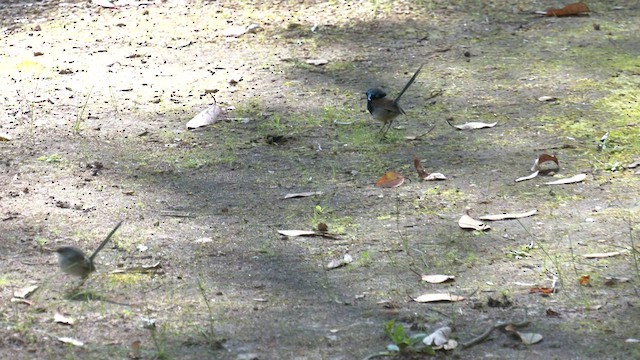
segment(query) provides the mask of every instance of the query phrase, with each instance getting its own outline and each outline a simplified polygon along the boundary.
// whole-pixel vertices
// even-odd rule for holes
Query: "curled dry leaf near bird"
[[[392,100],[386,97],[387,94],[379,88],[372,88],[366,91],[367,101],[367,109],[375,119],[383,122],[383,126],[380,130],[384,136],[391,126],[394,119],[401,114],[405,114],[404,110],[400,107],[399,102],[400,98],[416,79],[423,66],[421,65],[396,98]]]
[[[94,259],[100,251],[106,244],[121,225],[122,221],[121,220],[96,249],[90,257],[87,257],[82,250],[72,246],[64,246],[55,250],[58,256],[58,263],[61,270],[66,273],[86,279],[91,273],[95,271]]]

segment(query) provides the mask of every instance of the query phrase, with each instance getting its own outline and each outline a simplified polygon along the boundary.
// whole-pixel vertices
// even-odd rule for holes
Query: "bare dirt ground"
[[[640,175],[625,167],[640,157],[640,5],[637,1],[589,2],[591,15],[567,18],[541,17],[531,11],[566,5],[556,1],[503,1],[304,2],[131,2],[109,10],[84,2],[2,2],[1,76],[0,151],[0,357],[16,359],[172,359],[361,359],[384,350],[391,342],[383,328],[393,319],[411,335],[451,325],[453,338],[466,343],[496,323],[529,321],[520,331],[543,335],[543,341],[530,346],[498,330],[474,346],[437,352],[436,358],[478,359],[640,359],[640,319],[638,247]],[[421,63],[424,71],[402,99],[407,116],[400,117],[384,140],[366,110],[364,90],[380,85],[393,97]],[[60,273],[53,250],[61,245],[75,245],[90,253],[120,219],[125,223],[98,258],[98,271],[78,290],[78,280]],[[457,226],[459,217],[534,210],[535,216],[490,223],[490,231],[466,231]],[[558,156],[559,174],[516,183],[542,152]],[[189,132],[185,122],[212,103],[211,92],[224,111],[221,123]],[[403,174],[408,181],[394,190],[373,186],[377,179],[389,169]],[[332,237],[283,237],[276,230],[311,230],[326,222]],[[413,168],[414,154],[428,171],[445,173],[447,181],[421,182]],[[412,299],[427,292],[464,296],[460,302],[418,303]],[[461,132],[449,126],[446,119],[456,124],[472,121],[497,122],[494,128]],[[452,274],[456,280],[438,285],[420,281],[423,274]],[[583,182],[551,186],[544,182],[586,173]],[[225,35],[229,28],[257,24],[256,30],[236,37]],[[348,254],[355,260],[349,265],[329,271],[327,264]],[[14,292],[35,284],[39,289],[22,301],[14,297]],[[546,296],[529,290],[556,284],[555,292]],[[319,192],[311,197],[284,199],[286,193]],[[73,325],[53,321],[57,313],[73,319]],[[592,259],[582,255],[614,252],[618,255]],[[73,345],[59,340],[65,337],[84,343]],[[324,66],[306,62],[324,58]]]

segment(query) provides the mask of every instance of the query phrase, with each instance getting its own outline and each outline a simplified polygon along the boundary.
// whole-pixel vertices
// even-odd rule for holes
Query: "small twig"
[[[526,327],[530,323],[527,319],[527,314],[525,311],[524,318],[520,323],[505,322],[496,324],[491,326],[480,335],[474,338],[469,341],[461,343],[462,347],[465,348],[473,346],[478,344],[484,341],[494,330],[499,329],[504,329],[507,325],[511,325],[516,328]]]

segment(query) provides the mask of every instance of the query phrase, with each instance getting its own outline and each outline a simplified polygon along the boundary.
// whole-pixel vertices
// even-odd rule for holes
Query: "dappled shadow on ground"
[[[498,320],[519,320],[526,309],[534,331],[545,333],[544,343],[528,348],[502,335],[458,355],[466,359],[483,352],[502,359],[518,356],[578,358],[586,354],[625,356],[635,351],[592,340],[613,333],[617,344],[633,333],[634,326],[619,327],[634,310],[633,285],[580,287],[573,281],[584,271],[601,278],[615,271],[632,276],[631,261],[615,260],[604,269],[573,254],[588,249],[628,248],[630,217],[599,215],[632,209],[634,200],[618,195],[637,186],[637,180],[602,171],[590,158],[597,134],[577,126],[610,114],[592,104],[611,89],[588,87],[628,72],[595,56],[607,52],[617,62],[637,50],[635,32],[611,26],[617,21],[633,28],[634,12],[614,13],[570,20],[541,18],[515,11],[503,12],[484,4],[472,8],[442,2],[425,9],[409,3],[375,9],[364,5],[322,5],[310,12],[283,16],[263,7],[211,3],[189,7],[173,4],[106,11],[89,8],[94,21],[71,9],[69,16],[43,22],[41,32],[26,25],[5,40],[7,62],[2,74],[14,80],[1,94],[6,100],[1,132],[11,132],[15,139],[3,144],[2,204],[3,254],[1,264],[19,284],[36,279],[46,288],[36,299],[45,310],[12,309],[15,319],[32,316],[43,320],[24,332],[39,337],[41,324],[59,310],[84,319],[81,326],[60,329],[49,323],[42,328],[91,341],[85,348],[67,350],[80,357],[107,358],[115,353],[126,357],[132,342],[140,338],[146,355],[186,358],[231,358],[256,352],[258,358],[361,358],[385,347],[384,322],[395,319],[413,330],[431,331],[442,324],[452,324],[459,339],[468,339]],[[52,273],[56,263],[48,250],[70,242],[91,249],[119,218],[126,222],[112,245],[101,253],[99,272],[160,264],[154,273],[121,272],[99,277],[88,285],[88,294],[104,294],[104,299],[70,302],[57,286],[67,280]],[[397,92],[421,62],[426,69],[402,101],[409,116],[400,118],[386,141],[377,137],[378,125],[367,118],[362,92],[372,85],[384,85],[390,94]],[[577,186],[553,188],[512,181],[527,172],[533,158],[543,151],[559,154],[564,174],[587,171],[591,181]],[[462,232],[455,222],[464,211],[474,215],[538,208],[539,215],[507,224],[497,222],[489,233]],[[211,101],[205,90],[217,90],[216,101],[227,110],[224,121],[208,128],[188,133],[183,124]],[[286,238],[276,234],[279,229],[310,229],[324,221],[338,239],[315,237]],[[410,299],[426,292],[450,292],[468,297],[462,303],[424,305]],[[428,184],[413,176],[412,155],[420,156],[428,170],[446,173],[448,181]],[[500,122],[496,128],[475,132],[457,132],[443,121],[450,116],[457,123],[475,120]],[[409,180],[399,189],[381,189],[371,186],[386,170],[401,171]],[[222,28],[258,21],[261,30],[236,39],[221,35]],[[548,298],[528,294],[528,288],[549,284],[555,276],[563,283],[560,293]],[[419,281],[422,273],[456,274],[454,283],[430,286]],[[347,253],[355,257],[353,265],[329,271],[325,265]],[[61,346],[43,339],[39,357],[65,350]],[[497,309],[486,302],[505,294],[512,305]],[[283,199],[288,192],[321,191],[312,197]],[[551,105],[536,99],[548,93],[563,99]],[[306,59],[328,58],[324,68],[306,64]],[[141,321],[157,320],[157,333],[142,327]],[[546,317],[547,307],[561,312],[562,318]],[[444,94],[425,104],[432,91],[440,89]],[[224,351],[208,346],[224,338]],[[593,313],[591,304],[614,304]],[[612,32],[591,30],[595,21]],[[416,141],[404,137],[428,132],[434,130]],[[265,139],[282,136],[286,141],[274,144]],[[33,57],[33,52],[46,48],[45,55]],[[201,332],[213,328],[208,340]],[[322,26],[311,32],[314,20]]]

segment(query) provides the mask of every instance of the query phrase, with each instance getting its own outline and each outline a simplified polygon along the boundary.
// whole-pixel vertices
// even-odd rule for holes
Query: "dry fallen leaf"
[[[494,127],[497,123],[497,122],[492,123],[476,122],[470,122],[459,125],[453,125],[447,118],[447,122],[448,122],[450,126],[454,127],[460,130],[472,130],[486,128],[490,128]]]
[[[316,235],[316,231],[304,230],[277,230],[278,233],[285,236],[297,237],[300,236],[309,236]]]
[[[434,293],[430,294],[423,294],[413,300],[420,303],[435,302],[446,301],[451,302],[455,302],[464,300],[464,297],[447,293]]]
[[[343,258],[342,259],[334,260],[330,261],[327,265],[327,269],[335,269],[346,265],[354,261],[350,254],[345,254]]]
[[[450,280],[454,280],[456,276],[448,275],[422,275],[421,280],[430,283],[442,283]]]
[[[38,285],[31,285],[33,286],[29,286],[19,289],[15,290],[13,296],[17,298],[25,299],[29,297],[31,295],[38,289]]]
[[[107,8],[117,9],[117,8],[111,1],[107,0],[94,0],[90,1],[95,5],[100,7]]]
[[[556,156],[547,154],[541,154],[534,162],[534,164],[531,169],[531,171],[538,171],[542,174],[556,173],[559,169],[559,162]]]
[[[489,215],[480,216],[479,219],[484,220],[495,221],[499,220],[512,219],[516,219],[528,217],[533,215],[537,213],[537,209],[534,209],[527,212],[521,213],[508,213]]]
[[[490,226],[480,221],[476,220],[465,214],[460,218],[458,223],[461,228],[466,229],[478,230],[485,231],[490,229]]]
[[[59,337],[58,340],[64,343],[69,344],[80,347],[84,345],[84,343],[78,340],[68,337]]]
[[[620,255],[625,252],[623,251],[616,251],[614,252],[602,253],[584,254],[583,257],[588,258],[604,258],[616,256]]]
[[[66,325],[73,325],[75,324],[75,320],[73,318],[67,317],[61,314],[57,313],[55,313],[54,316],[54,322]]]
[[[441,173],[432,173],[423,180],[428,181],[446,180],[447,179],[446,176]]]
[[[194,118],[189,121],[186,125],[188,129],[194,129],[210,125],[218,121],[219,116],[221,113],[221,108],[215,104],[213,104],[206,109],[197,114]]]
[[[325,65],[329,63],[329,61],[325,59],[309,59],[305,61],[307,62],[305,63],[316,66],[320,66]]]
[[[580,182],[586,179],[587,175],[585,174],[579,174],[570,178],[566,178],[550,182],[544,183],[547,185],[558,185],[575,183]]]
[[[400,186],[404,181],[404,177],[396,172],[389,171],[382,176],[376,183],[375,186],[379,187],[390,188],[394,188]]]
[[[583,286],[590,286],[590,276],[588,275],[582,275],[579,280],[580,285]]]
[[[246,25],[232,26],[226,29],[222,32],[222,35],[226,37],[238,37],[247,33],[251,33],[256,31],[259,27],[259,25],[255,24],[249,24],[251,25]]]
[[[517,334],[520,338],[523,344],[528,345],[536,344],[537,343],[543,340],[543,336],[541,334],[533,333],[526,333],[516,332]]]
[[[0,133],[0,141],[8,141],[12,140],[12,136],[6,133]]]
[[[536,171],[530,175],[522,177],[519,178],[515,180],[515,182],[519,182],[532,179],[536,177],[539,173],[539,171]]]
[[[450,327],[442,327],[427,336],[423,339],[423,343],[428,346],[435,346],[437,347],[445,345],[449,340],[452,330]]]
[[[553,293],[554,290],[552,288],[540,287],[534,287],[536,288],[531,288],[529,289],[529,293],[539,293],[544,295],[548,295]]]
[[[559,9],[555,9],[551,8],[546,10],[546,16],[562,17],[583,15],[590,12],[590,10],[586,4],[581,2],[576,2],[578,3],[573,3]]]
[[[317,195],[321,195],[324,193],[321,191],[315,191],[313,192],[309,192],[293,193],[289,193],[284,196],[284,199],[294,198],[301,197],[308,197]]]

